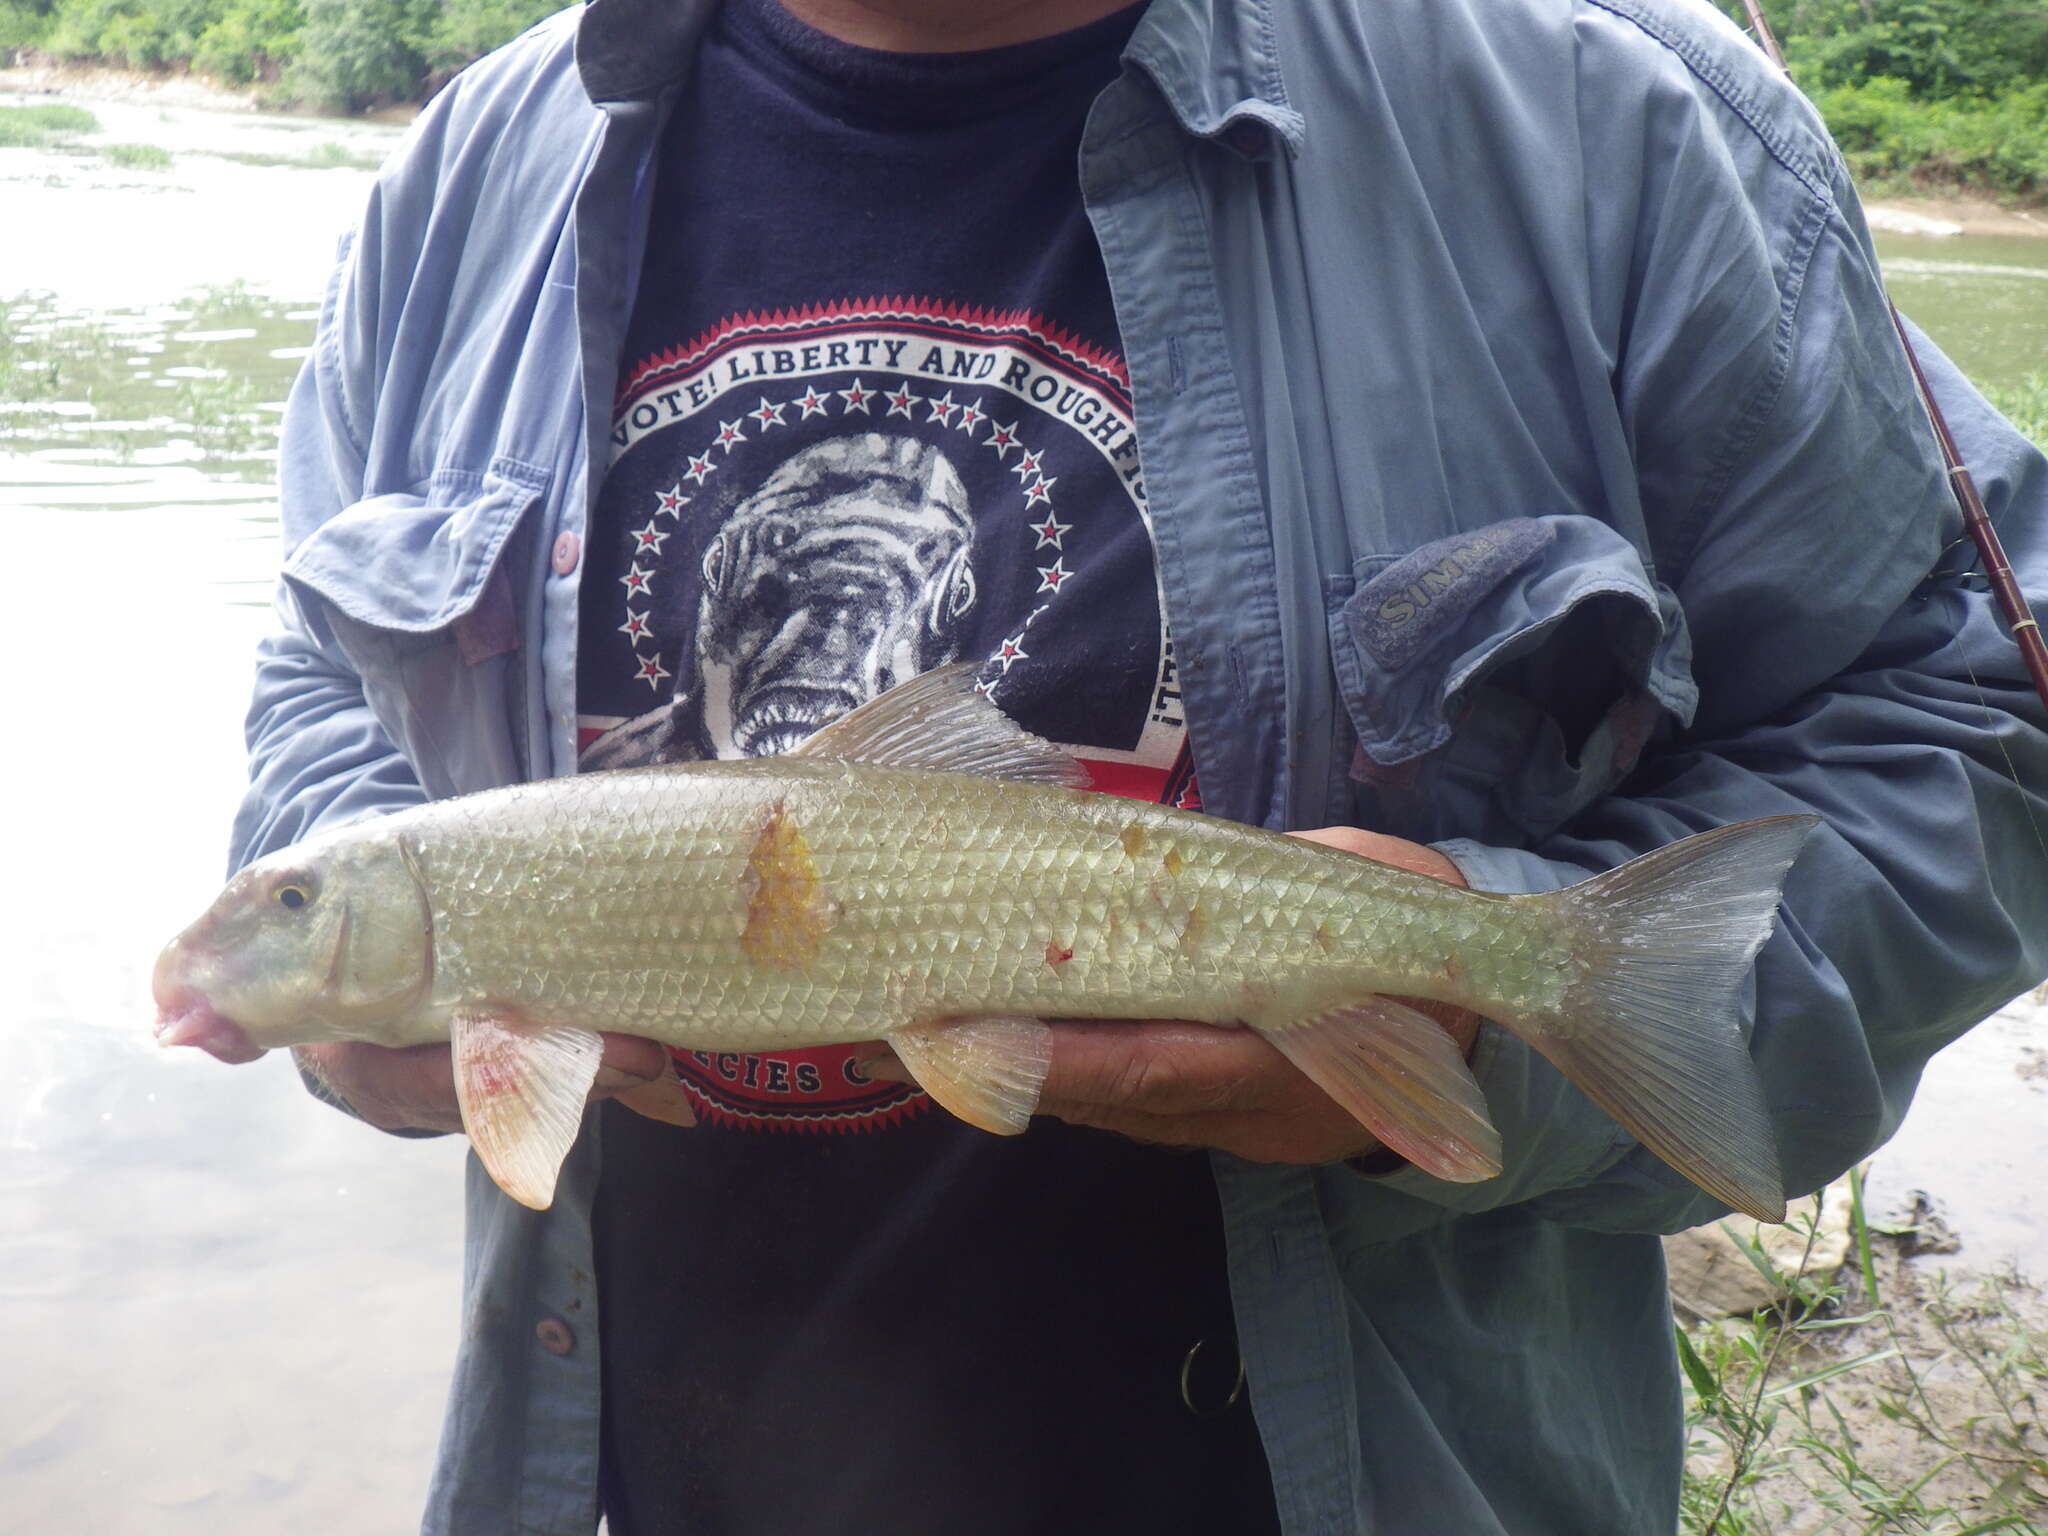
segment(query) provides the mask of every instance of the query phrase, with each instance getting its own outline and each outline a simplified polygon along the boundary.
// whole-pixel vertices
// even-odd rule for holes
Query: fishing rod
[[[2048,645],[2011,568],[1993,524],[1934,395],[1897,308],[1887,297],[1891,320],[1929,418],[1946,467],[1948,481],[1961,510],[1965,526],[1979,550],[1985,573],[2040,698],[2048,706]],[[1790,79],[1787,62],[1762,10],[1760,0],[1742,0],[1752,32],[1769,59]]]

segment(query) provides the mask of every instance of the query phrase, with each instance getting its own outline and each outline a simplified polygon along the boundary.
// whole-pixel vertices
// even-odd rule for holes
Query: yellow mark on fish
[[[1183,859],[1175,849],[1168,847],[1162,856],[1161,862],[1168,876],[1176,876],[1183,866]]]
[[[1143,828],[1134,824],[1127,826],[1120,832],[1119,837],[1126,855],[1134,860],[1141,854],[1147,844],[1147,835]]]
[[[755,964],[782,971],[804,971],[814,963],[823,935],[830,929],[837,915],[818,878],[814,857],[800,827],[787,816],[779,801],[773,806],[748,858],[747,882],[750,887],[746,924],[741,936],[742,949]]]
[[[1180,934],[1179,945],[1184,954],[1193,955],[1199,948],[1207,933],[1209,920],[1201,903],[1197,902],[1190,909]]]

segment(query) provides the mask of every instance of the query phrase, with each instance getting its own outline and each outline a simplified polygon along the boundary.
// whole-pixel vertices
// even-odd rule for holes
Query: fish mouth
[[[753,698],[732,729],[733,745],[742,755],[752,757],[780,755],[796,747],[827,724],[856,707],[860,700],[843,689],[778,685]]]
[[[202,1049],[222,1061],[235,1064],[250,1062],[265,1054],[265,1048],[256,1044],[244,1030],[217,1012],[207,999],[181,978],[187,947],[175,940],[159,958],[153,976],[152,989],[159,1013],[153,1031],[160,1047],[190,1046]]]

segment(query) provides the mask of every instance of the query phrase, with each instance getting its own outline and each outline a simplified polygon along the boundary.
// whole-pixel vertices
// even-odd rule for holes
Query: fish
[[[463,1123],[483,1164],[509,1197],[545,1210],[584,1113],[606,1030],[645,1036],[682,1050],[768,1052],[883,1039],[932,1099],[965,1122],[1001,1135],[1027,1129],[1051,1059],[1053,1019],[1181,1019],[1255,1030],[1386,1145],[1435,1178],[1472,1183],[1500,1174],[1502,1143],[1462,1051],[1407,998],[1464,1006],[1523,1040],[1666,1163],[1730,1208],[1781,1221],[1785,1202],[1768,1112],[1741,1025],[1740,988],[1775,923],[1782,885],[1817,817],[1783,815],[1709,829],[1557,892],[1479,893],[1338,850],[1211,816],[1090,792],[1080,763],[1003,715],[962,662],[900,683],[777,757],[618,769],[485,790],[322,831],[249,864],[160,954],[153,973],[158,1039],[240,1061],[274,1047],[347,1040],[399,1047],[450,1041]]]

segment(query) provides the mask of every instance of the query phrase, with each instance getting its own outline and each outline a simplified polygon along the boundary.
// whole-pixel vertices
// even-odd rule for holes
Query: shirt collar
[[[1272,0],[1153,0],[1124,54],[1152,79],[1177,121],[1191,135],[1226,138],[1246,148],[1246,133],[1272,132],[1292,150],[1300,146],[1303,119],[1289,104],[1276,43]],[[588,95],[599,105],[650,97],[683,75],[696,40],[719,0],[593,0],[579,24],[575,58]]]

